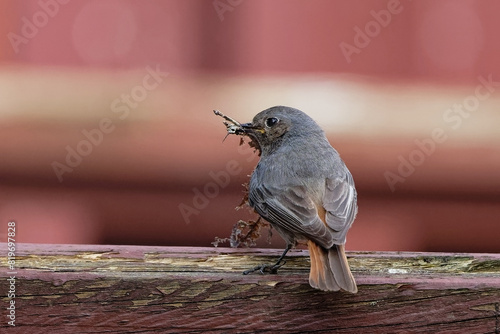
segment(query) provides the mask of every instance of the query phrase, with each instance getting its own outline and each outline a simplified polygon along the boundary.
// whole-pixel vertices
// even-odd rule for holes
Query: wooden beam
[[[329,333],[500,333],[500,254],[391,253],[349,252],[349,261],[359,286],[359,292],[355,295],[343,292],[324,292],[312,289],[308,283],[309,261],[307,250],[292,250],[278,275],[241,275],[242,271],[258,264],[274,262],[282,250],[172,247],[17,244],[14,275],[3,269],[4,276],[15,276],[15,328],[8,328],[24,333],[102,333],[106,332],[217,333],[283,332],[296,333],[318,332]],[[7,269],[6,246],[2,243],[1,266]],[[9,327],[8,318],[2,316],[1,331]],[[4,315],[10,299],[2,294]],[[2,287],[9,283],[3,278]]]

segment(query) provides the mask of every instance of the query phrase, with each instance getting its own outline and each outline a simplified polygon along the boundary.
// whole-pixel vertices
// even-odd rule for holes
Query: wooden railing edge
[[[292,250],[287,258],[287,262],[276,275],[242,275],[243,270],[264,262],[273,263],[282,250],[270,249],[240,249],[205,247],[171,247],[139,246],[16,244],[14,266],[9,268],[8,253],[0,252],[1,266],[7,268],[4,281],[8,293],[2,297],[8,317],[11,311],[7,309],[13,299],[15,306],[13,324],[6,316],[0,328],[7,327],[29,333],[42,329],[54,332],[66,332],[70,326],[85,327],[88,332],[99,332],[111,330],[146,330],[173,333],[195,331],[243,332],[280,330],[286,332],[328,331],[386,333],[438,332],[443,333],[498,333],[500,312],[500,254],[388,252],[348,252],[348,258],[360,291],[355,295],[344,292],[324,292],[313,289],[308,285],[309,259],[306,250]],[[0,243],[0,249],[7,249],[8,244]],[[8,297],[13,288],[14,296]]]

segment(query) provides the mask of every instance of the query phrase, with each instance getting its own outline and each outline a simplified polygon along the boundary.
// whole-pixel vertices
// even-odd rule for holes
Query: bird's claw
[[[258,271],[262,274],[267,274],[265,273],[273,274],[277,274],[279,268],[281,268],[285,263],[286,265],[286,261],[281,261],[273,265],[267,264],[263,264],[259,266],[257,266],[251,269],[247,270],[243,272],[243,275],[247,275],[256,271]]]

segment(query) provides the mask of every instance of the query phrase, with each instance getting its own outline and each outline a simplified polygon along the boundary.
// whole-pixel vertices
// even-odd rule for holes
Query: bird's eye
[[[273,117],[270,118],[266,119],[265,124],[268,127],[272,127],[278,123],[280,119]]]

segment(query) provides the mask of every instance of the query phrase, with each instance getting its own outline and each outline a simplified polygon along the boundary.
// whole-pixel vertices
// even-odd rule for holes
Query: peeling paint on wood
[[[500,254],[389,253],[357,252],[348,253],[350,264],[359,286],[358,294],[316,291],[308,286],[309,258],[305,250],[293,250],[278,275],[241,275],[242,271],[261,263],[273,263],[282,250],[207,248],[75,245],[45,245],[19,244],[16,259],[17,274],[16,287],[16,327],[9,327],[5,318],[0,325],[2,331],[14,333],[130,333],[134,332],[149,333],[234,333],[268,332],[305,333],[310,332],[331,333],[499,333],[500,275]],[[0,262],[2,267],[6,268],[6,257],[3,253]],[[1,297],[4,304],[7,299],[4,293]],[[6,244],[0,244],[1,249],[6,249]]]

